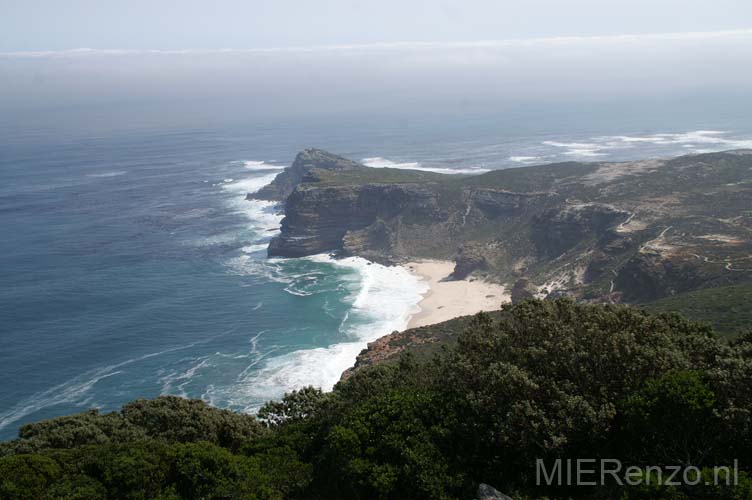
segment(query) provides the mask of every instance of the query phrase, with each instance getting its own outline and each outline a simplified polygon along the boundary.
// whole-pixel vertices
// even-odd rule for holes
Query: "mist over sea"
[[[85,108],[16,112],[0,121],[0,381],[0,438],[12,438],[21,424],[96,407],[108,412],[133,399],[172,394],[203,399],[215,405],[248,412],[291,389],[309,384],[330,388],[369,340],[405,327],[427,286],[401,268],[387,268],[355,258],[336,261],[325,255],[293,260],[266,259],[266,243],[277,231],[281,217],[270,203],[244,200],[246,194],[266,184],[305,147],[319,147],[372,165],[471,173],[543,163],[577,160],[623,160],[752,147],[749,98],[713,94],[678,100],[614,101],[601,105],[567,102],[520,105],[498,110],[425,110],[413,113],[290,113],[274,118],[238,113],[210,113],[185,107],[179,117],[143,106],[117,106],[117,113]]]

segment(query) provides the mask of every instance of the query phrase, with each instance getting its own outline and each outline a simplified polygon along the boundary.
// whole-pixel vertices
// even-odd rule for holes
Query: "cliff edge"
[[[280,233],[269,245],[269,256],[296,257],[325,252],[362,256],[378,262],[397,262],[419,258],[453,259],[457,263],[454,277],[463,278],[474,274],[525,291],[525,296],[567,296],[594,301],[643,303],[696,290],[752,282],[752,152],[747,150],[684,156],[671,159],[624,162],[571,162],[498,170],[475,176],[437,174],[423,171],[369,167],[320,150],[310,149],[299,154],[292,165],[253,198],[284,200],[285,215]]]

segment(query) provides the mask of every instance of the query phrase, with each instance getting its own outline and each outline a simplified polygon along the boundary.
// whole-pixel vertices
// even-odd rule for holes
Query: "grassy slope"
[[[446,189],[460,190],[464,187],[485,188],[493,188],[524,192],[548,190],[558,181],[565,178],[585,175],[597,169],[597,163],[566,162],[561,163],[496,170],[478,175],[466,175],[446,174],[417,170],[386,168],[366,168],[335,172],[319,169],[314,170],[312,174],[324,185],[355,185],[373,183],[391,183],[432,182],[440,184]]]
[[[721,336],[734,336],[741,331],[752,329],[752,284],[739,285],[705,289],[699,290],[662,299],[644,306],[648,310],[652,312],[662,312],[675,311],[692,320],[710,323]]]
[[[320,169],[315,169],[310,173],[318,180],[317,184],[327,185],[342,185],[346,186],[350,185],[379,184],[391,184],[423,182],[442,182],[451,179],[452,175],[424,171],[389,168],[363,168],[351,170],[334,172]]]

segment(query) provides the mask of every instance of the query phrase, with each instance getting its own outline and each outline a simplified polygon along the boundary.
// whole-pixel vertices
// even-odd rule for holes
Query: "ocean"
[[[743,109],[731,106],[718,113],[671,111],[659,107],[641,113],[572,108],[502,114],[401,117],[289,117],[277,120],[247,118],[245,122],[158,126],[142,121],[102,129],[77,123],[45,126],[43,120],[2,124],[0,134],[0,439],[13,438],[21,424],[94,408],[111,412],[130,400],[168,394],[202,399],[216,406],[248,412],[294,388],[310,384],[329,390],[367,342],[404,327],[428,287],[401,267],[386,267],[357,258],[336,260],[327,255],[287,260],[266,258],[266,244],[278,230],[281,217],[273,203],[246,200],[244,196],[266,184],[305,147],[318,147],[377,167],[420,168],[444,172],[468,173],[567,160],[622,160],[752,147],[752,128]]]

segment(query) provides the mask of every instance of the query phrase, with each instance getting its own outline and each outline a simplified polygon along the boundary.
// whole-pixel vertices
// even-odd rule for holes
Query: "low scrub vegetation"
[[[405,354],[400,362],[358,370],[329,394],[308,387],[264,406],[258,418],[212,408],[201,402],[169,397],[131,403],[115,414],[91,412],[23,426],[18,440],[0,444],[0,499],[179,499],[471,499],[479,482],[491,484],[515,498],[752,499],[752,481],[748,475],[752,452],[752,335],[743,335],[731,344],[717,339],[710,328],[667,314],[655,315],[621,306],[597,306],[558,301],[528,301],[504,308],[499,315],[477,314],[453,345],[420,362]],[[552,461],[570,458],[609,458],[640,467],[677,465],[698,467],[705,478],[713,466],[739,464],[737,484],[678,486],[666,484],[574,486],[536,484],[536,460]]]

